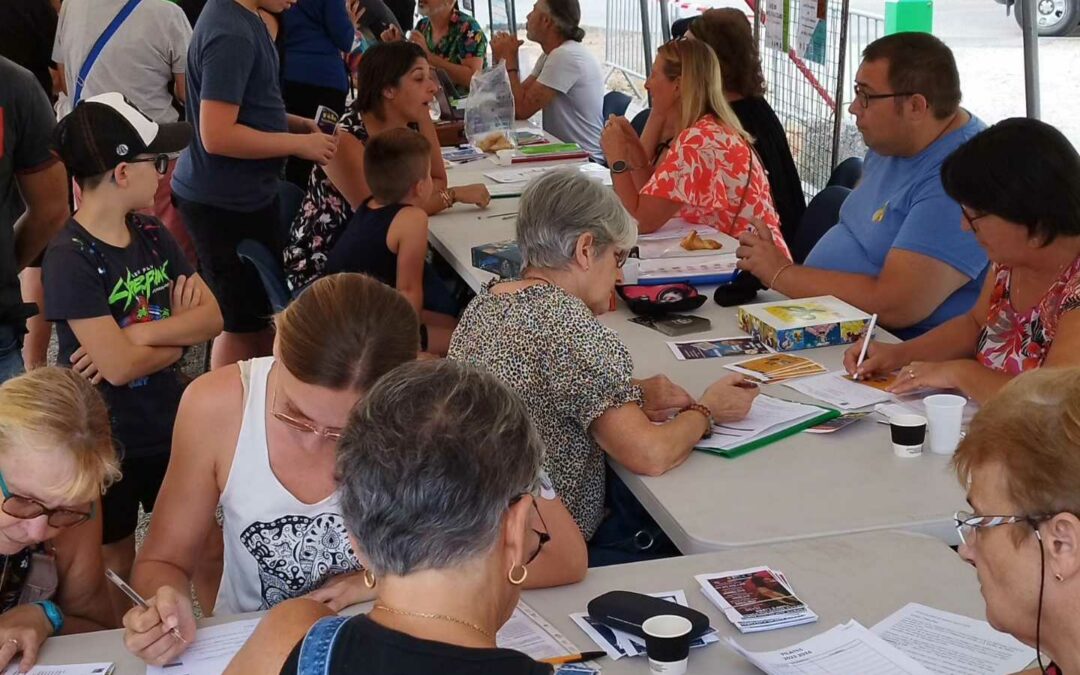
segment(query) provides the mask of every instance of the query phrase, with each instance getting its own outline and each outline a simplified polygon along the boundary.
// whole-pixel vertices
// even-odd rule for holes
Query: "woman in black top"
[[[745,129],[754,139],[754,146],[767,172],[774,204],[781,222],[781,230],[785,240],[790,242],[806,208],[805,196],[783,126],[764,96],[766,88],[761,69],[760,58],[754,43],[750,24],[743,12],[733,8],[708,10],[692,22],[687,36],[703,41],[711,47],[717,56],[721,67],[725,96]]]
[[[378,593],[371,613],[350,618],[332,617],[323,604],[302,598],[281,603],[264,617],[252,637],[231,663],[226,673],[318,672],[375,675],[475,675],[547,675],[552,669],[516,651],[496,647],[495,634],[513,613],[531,564],[550,537],[535,505],[543,448],[521,400],[495,377],[469,366],[442,359],[404,364],[382,378],[352,412],[337,449],[340,504],[357,553],[366,568],[365,580]]]

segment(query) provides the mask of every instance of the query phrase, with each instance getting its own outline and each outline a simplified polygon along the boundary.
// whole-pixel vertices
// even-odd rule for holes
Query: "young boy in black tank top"
[[[450,293],[427,263],[428,217],[422,206],[430,196],[433,187],[430,172],[430,144],[423,135],[405,127],[386,131],[370,139],[365,146],[364,170],[372,195],[361,204],[327,256],[323,273],[355,272],[366,273],[395,288],[407,298],[419,315],[426,330],[428,341],[426,351],[445,357],[459,310]]]

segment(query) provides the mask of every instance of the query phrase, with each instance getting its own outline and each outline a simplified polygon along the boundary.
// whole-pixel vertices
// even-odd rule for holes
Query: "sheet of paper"
[[[910,603],[873,627],[871,631],[930,670],[938,675],[1004,675],[1022,670],[1036,658],[1035,650],[1023,644],[1011,636],[994,630],[986,621],[977,620],[914,603]]]
[[[786,401],[761,394],[754,399],[749,413],[743,420],[725,424],[714,424],[712,436],[697,443],[697,447],[706,448],[729,449],[737,447],[756,439],[795,425],[824,413],[824,409],[814,406]]]
[[[747,336],[703,338],[697,340],[675,341],[670,341],[666,343],[678,360],[693,360],[742,355],[765,354],[772,353],[769,348],[754,338]]]
[[[870,407],[876,404],[893,400],[892,394],[848,380],[841,371],[836,371],[820,375],[808,377],[782,383],[784,386],[800,392],[834,407],[847,411]]]
[[[624,656],[632,657],[646,654],[645,642],[642,638],[606,625],[594,619],[586,612],[570,614],[570,618],[612,659],[617,660]],[[679,589],[674,591],[651,593],[647,594],[685,607],[689,607],[684,590]],[[689,647],[698,648],[720,641],[714,628],[709,631],[692,641]]]
[[[198,629],[195,640],[177,660],[164,666],[147,666],[146,675],[220,675],[233,657],[240,649],[255,629],[260,620],[255,618]]]
[[[519,602],[518,606],[510,618],[496,634],[497,647],[517,650],[526,654],[536,660],[556,657],[579,652],[578,648],[545,619],[523,602]]]
[[[931,675],[924,667],[858,623],[852,620],[802,642],[783,649],[767,652],[751,652],[743,648],[732,637],[725,638],[728,645],[768,675],[806,675],[827,673],[833,675]]]
[[[25,675],[111,675],[114,671],[114,663],[91,663],[89,664],[57,665],[38,665],[31,668]],[[16,675],[20,672],[17,660],[2,671],[2,675]]]

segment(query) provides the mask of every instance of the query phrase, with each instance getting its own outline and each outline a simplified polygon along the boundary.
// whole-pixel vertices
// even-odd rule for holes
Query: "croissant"
[[[702,238],[698,234],[697,230],[693,230],[685,237],[680,242],[681,247],[687,250],[721,250],[722,244],[715,240]]]

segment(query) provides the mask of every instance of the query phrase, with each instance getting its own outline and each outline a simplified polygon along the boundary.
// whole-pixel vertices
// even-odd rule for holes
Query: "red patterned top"
[[[766,173],[760,160],[756,158],[749,143],[736,132],[712,115],[706,115],[679,134],[643,189],[641,194],[665,199],[683,204],[678,216],[691,223],[707,225],[736,238],[749,228],[751,219],[758,219],[768,226],[777,245],[790,258],[790,254],[781,234],[779,217],[774,207]]]
[[[1015,375],[1041,366],[1053,342],[1061,315],[1080,307],[1080,257],[1077,257],[1047,291],[1041,300],[1025,312],[1017,312],[1011,302],[1011,268],[994,265],[992,270],[995,280],[990,300],[987,321],[978,341],[977,359],[983,366]]]

